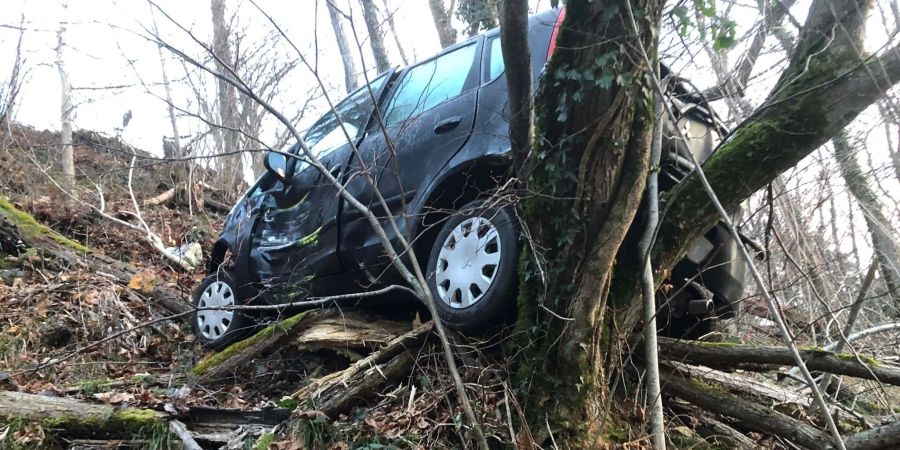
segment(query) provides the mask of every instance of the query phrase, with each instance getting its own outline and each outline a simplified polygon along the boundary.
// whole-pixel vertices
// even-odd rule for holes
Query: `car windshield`
[[[368,120],[373,109],[373,99],[365,85],[355,91],[335,106],[334,110],[330,111],[317,120],[315,124],[307,131],[304,138],[312,153],[320,158],[326,155],[347,142],[347,137],[340,125],[342,121],[351,140],[357,138]],[[372,92],[377,92],[388,74],[383,74],[370,83]]]

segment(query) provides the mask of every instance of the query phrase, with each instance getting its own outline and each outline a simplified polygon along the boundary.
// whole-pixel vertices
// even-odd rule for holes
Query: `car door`
[[[281,290],[294,293],[314,279],[341,271],[338,255],[338,232],[339,192],[322,172],[305,161],[294,159],[288,165],[289,177],[276,183],[264,193],[260,208],[260,218],[254,231],[251,255],[252,269],[265,286],[277,292]],[[374,102],[368,88],[364,86],[336,105],[334,110],[322,116],[307,132],[304,139],[309,149],[335,177],[339,177],[362,133],[371,118]],[[371,82],[376,99],[388,74],[384,74]],[[292,152],[302,157],[303,153],[296,145]]]
[[[401,214],[405,205],[418,193],[423,191],[428,182],[465,143],[470,136],[474,122],[478,91],[482,38],[478,37],[446,50],[436,57],[413,66],[404,71],[393,84],[390,94],[379,110],[380,118],[376,117],[360,147],[359,157],[350,163],[348,190],[385,220],[389,214],[397,218],[400,232],[404,232],[408,218]],[[383,249],[366,218],[357,210],[347,209],[342,216],[341,233],[342,259],[346,267],[372,266],[383,253]],[[384,210],[374,196],[374,191],[363,175],[371,175],[390,211]],[[385,227],[390,238],[396,237],[392,227]]]

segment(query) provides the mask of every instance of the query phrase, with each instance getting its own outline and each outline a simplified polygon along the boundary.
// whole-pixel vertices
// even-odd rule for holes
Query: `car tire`
[[[486,334],[502,326],[507,319],[514,316],[518,279],[517,269],[519,244],[517,223],[511,207],[486,206],[484,199],[469,202],[457,212],[446,219],[432,246],[429,256],[426,274],[440,319],[448,326],[468,334]]]
[[[245,337],[255,329],[255,321],[246,312],[235,310],[220,310],[202,309],[206,307],[242,305],[242,300],[238,296],[237,285],[231,275],[226,272],[220,272],[206,278],[195,290],[192,297],[194,309],[191,315],[191,323],[192,329],[198,341],[206,348],[214,350],[221,350],[233,343]]]

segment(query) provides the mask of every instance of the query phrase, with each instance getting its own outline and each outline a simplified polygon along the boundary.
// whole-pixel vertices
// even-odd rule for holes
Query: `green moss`
[[[853,362],[857,362],[861,361],[866,364],[872,367],[877,367],[881,364],[877,360],[869,356],[860,354],[858,356],[853,354],[845,353],[833,353],[836,357],[844,361]]]
[[[90,249],[77,242],[67,238],[40,223],[31,215],[16,208],[10,203],[0,197],[0,212],[27,237],[32,238],[38,238],[44,236],[48,237],[60,244],[71,248],[79,252],[90,253]]]
[[[127,429],[138,429],[156,424],[161,421],[156,412],[148,409],[134,408],[128,407],[115,411],[110,420],[114,423],[118,424]]]
[[[277,403],[278,407],[287,409],[292,410],[297,409],[298,403],[296,399],[290,396],[283,396]]]
[[[275,439],[275,435],[272,433],[264,433],[260,435],[253,447],[254,450],[267,450],[272,443],[273,443]]]
[[[298,240],[297,243],[298,246],[303,247],[316,243],[320,234],[322,228],[321,226],[308,235]]]
[[[196,365],[192,371],[193,375],[197,376],[201,376],[214,367],[229,359],[243,350],[253,345],[278,333],[293,329],[306,315],[310,311],[305,311],[286,319],[272,324],[248,338],[233,344],[222,351],[203,359]]]

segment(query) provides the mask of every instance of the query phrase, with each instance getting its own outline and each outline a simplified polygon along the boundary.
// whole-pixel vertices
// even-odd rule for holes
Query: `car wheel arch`
[[[419,207],[414,210],[416,219],[411,224],[409,231],[410,238],[415,242],[416,251],[421,261],[426,261],[434,238],[440,230],[439,224],[454,211],[473,200],[485,195],[510,178],[511,160],[500,155],[488,155],[483,157],[458,164],[443,173],[440,177],[430,184]]]

